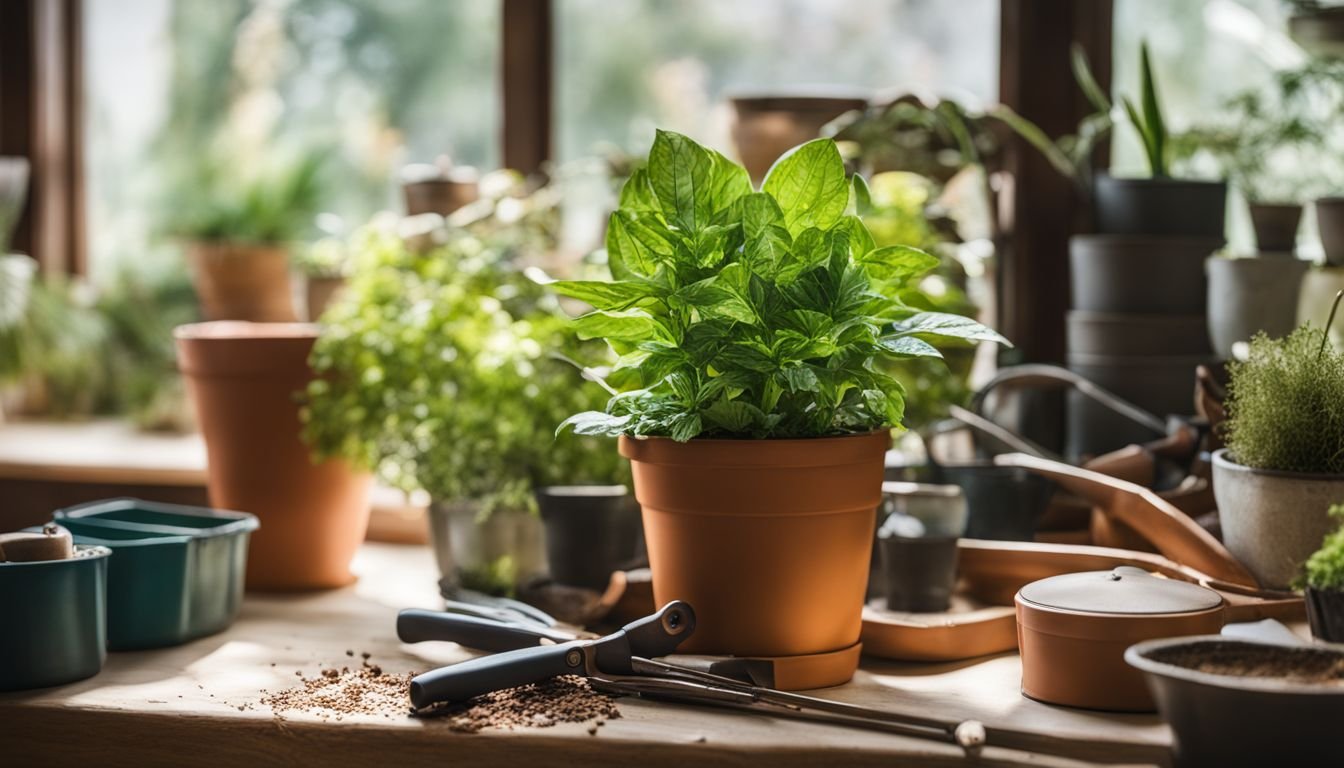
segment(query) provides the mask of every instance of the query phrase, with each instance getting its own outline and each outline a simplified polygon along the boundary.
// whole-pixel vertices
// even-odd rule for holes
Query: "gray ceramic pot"
[[[1118,178],[1100,173],[1095,179],[1093,191],[1097,231],[1106,234],[1195,237],[1207,237],[1222,241],[1225,237],[1225,218],[1226,186],[1225,182],[1164,178]]]
[[[1306,272],[1302,279],[1297,311],[1297,324],[1308,323],[1318,328],[1324,326],[1328,318],[1337,292],[1344,289],[1344,267],[1313,267]],[[1329,328],[1329,336],[1336,349],[1344,349],[1344,323],[1337,321]]]
[[[1206,258],[1222,246],[1222,238],[1209,238],[1088,235],[1072,237],[1070,241],[1072,307],[1077,310],[1112,313],[1204,314],[1206,300],[1206,282],[1203,263]]]
[[[1320,198],[1315,201],[1317,224],[1327,264],[1333,266],[1344,266],[1344,197]]]
[[[1206,261],[1208,277],[1208,330],[1215,352],[1224,359],[1231,359],[1233,343],[1247,340],[1260,331],[1277,338],[1287,334],[1295,327],[1297,308],[1303,277],[1309,267],[1308,262],[1290,258],[1276,257],[1238,258],[1213,257]]]
[[[1232,460],[1225,448],[1213,454],[1213,480],[1224,543],[1233,555],[1250,570],[1264,588],[1286,589],[1301,572],[1302,563],[1320,546],[1324,536],[1335,527],[1327,513],[1330,506],[1344,499],[1344,475],[1318,475],[1249,468]]]
[[[514,586],[546,571],[542,524],[538,516],[525,511],[511,510],[497,510],[482,516],[480,506],[472,502],[436,503],[430,505],[429,516],[431,540],[441,575],[460,586],[483,591],[495,591]]]
[[[1249,211],[1258,249],[1262,254],[1267,253],[1291,254],[1295,248],[1297,234],[1304,206],[1294,203],[1277,204],[1273,203],[1249,203]]]
[[[1118,356],[1197,355],[1208,354],[1210,348],[1206,319],[1203,314],[1181,315],[1168,315],[1101,313],[1073,310],[1068,313],[1066,321],[1067,349],[1070,354],[1109,355]]]

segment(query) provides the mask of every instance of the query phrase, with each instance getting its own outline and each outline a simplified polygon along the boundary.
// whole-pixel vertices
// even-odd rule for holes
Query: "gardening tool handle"
[[[398,614],[396,625],[397,635],[402,642],[445,641],[455,642],[466,647],[483,651],[500,652],[533,647],[549,642],[565,642],[576,639],[563,633],[526,627],[469,615],[407,608]]]
[[[1002,369],[973,396],[970,410],[982,415],[984,403],[991,392],[1002,386],[1017,387],[1043,386],[1072,388],[1109,410],[1160,435],[1167,433],[1167,426],[1164,421],[1153,414],[1101,387],[1077,373],[1058,366],[1039,364],[1023,364]]]
[[[439,668],[417,676],[410,682],[410,697],[414,707],[420,709],[439,703],[459,703],[487,693],[539,682],[559,675],[584,673],[585,655],[580,641],[568,643],[520,649],[478,658]]]

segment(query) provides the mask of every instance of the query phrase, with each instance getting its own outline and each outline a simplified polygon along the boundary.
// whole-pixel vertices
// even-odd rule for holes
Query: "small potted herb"
[[[1322,640],[1335,643],[1344,642],[1344,525],[1341,525],[1325,537],[1319,549],[1311,555],[1305,563],[1303,580],[1305,584],[1307,612],[1312,634]],[[1344,504],[1330,507],[1329,516],[1338,523],[1344,523]]]
[[[819,138],[781,156],[756,192],[744,168],[676,133],[659,131],[645,167],[632,175],[608,224],[607,251],[612,280],[558,282],[555,289],[594,307],[574,322],[578,336],[606,339],[620,356],[608,384],[619,391],[603,409],[577,413],[560,426],[582,434],[620,436],[620,452],[632,461],[636,497],[641,503],[656,600],[684,599],[695,606],[700,624],[685,648],[700,652],[784,656],[839,651],[857,643],[889,434],[901,422],[905,398],[899,382],[879,369],[881,360],[938,356],[932,336],[1003,342],[1001,335],[963,316],[914,310],[898,298],[901,288],[939,263],[932,255],[901,245],[878,248],[861,220],[849,212],[869,196],[862,178],[849,179],[834,141]],[[836,684],[848,678],[853,669],[838,671]]]
[[[219,160],[205,165],[195,183],[204,193],[185,198],[190,202],[175,225],[176,233],[186,241],[187,255],[203,314],[210,320],[248,320],[262,322],[288,322],[296,320],[291,292],[289,250],[293,242],[306,233],[321,201],[320,163],[316,155],[309,155],[256,172],[236,170]]]
[[[311,362],[323,378],[310,386],[304,416],[308,441],[321,456],[340,456],[381,471],[384,479],[402,488],[424,490],[430,498],[430,535],[442,574],[455,584],[502,593],[545,570],[542,526],[535,513],[537,490],[549,486],[620,485],[626,481],[626,466],[608,440],[568,435],[555,439],[552,426],[573,411],[598,406],[605,400],[601,392],[577,384],[571,360],[596,369],[609,361],[603,345],[578,343],[568,332],[568,318],[557,298],[508,259],[501,248],[462,230],[438,229],[430,236],[401,237],[393,220],[385,226],[372,225],[354,234],[352,277],[341,297],[327,310]],[[589,530],[576,557],[594,557],[606,532]],[[634,531],[631,527],[622,561],[634,556]],[[427,248],[412,247],[415,242],[438,243]],[[628,505],[622,508],[628,518],[637,514]]]
[[[1251,341],[1248,360],[1229,363],[1230,378],[1224,434],[1226,447],[1213,455],[1213,480],[1224,539],[1229,550],[1268,588],[1286,588],[1332,526],[1326,510],[1344,497],[1344,355],[1329,344],[1324,330],[1304,325],[1280,340],[1260,334]]]

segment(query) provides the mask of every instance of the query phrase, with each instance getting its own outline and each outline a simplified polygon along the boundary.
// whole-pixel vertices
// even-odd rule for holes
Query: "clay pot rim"
[[[223,249],[238,251],[265,251],[269,252],[282,251],[287,255],[290,247],[290,241],[268,241],[238,240],[227,238],[210,239],[197,237],[181,238],[181,241],[188,247],[200,247],[214,250]]]
[[[1219,187],[1227,187],[1227,180],[1195,179],[1186,179],[1167,176],[1163,177],[1118,177],[1105,173],[1101,173],[1096,176],[1096,183],[1107,181],[1122,185],[1163,186],[1167,187],[1184,186]]]
[[[1212,454],[1213,463],[1215,468],[1221,468],[1225,470],[1255,475],[1309,481],[1331,481],[1344,483],[1344,474],[1294,472],[1290,471],[1264,468],[1256,468],[1241,464],[1234,459],[1227,448],[1220,448]]]
[[[1147,654],[1171,647],[1209,643],[1244,646],[1269,646],[1291,652],[1298,650],[1315,651],[1344,655],[1344,646],[1324,643],[1298,646],[1281,645],[1246,641],[1218,634],[1154,639],[1142,641],[1127,648],[1124,655],[1126,663],[1146,674],[1171,678],[1185,682],[1223,689],[1250,691],[1265,693],[1322,696],[1344,696],[1344,686],[1337,685],[1296,683],[1280,678],[1247,677],[1204,672],[1150,659]]]
[[[724,468],[767,467],[823,467],[847,465],[868,459],[875,447],[867,443],[884,443],[883,453],[890,447],[890,430],[883,429],[864,433],[810,438],[695,438],[684,443],[662,436],[633,437],[626,435],[619,436],[618,449],[621,455],[634,462],[643,462],[667,466],[690,466]],[[840,449],[833,451],[816,451],[817,446]]]
[[[50,560],[20,561],[16,562],[0,561],[0,570],[8,568],[18,569],[23,567],[36,568],[47,566],[52,567],[90,561],[97,561],[111,556],[114,552],[108,546],[100,545],[74,544],[75,555],[69,558]]]
[[[320,328],[319,324],[306,322],[258,322],[242,320],[217,320],[180,325],[174,328],[173,333],[174,339],[195,342],[227,342],[243,340],[310,340],[318,337]]]
[[[851,110],[864,109],[871,104],[873,93],[866,89],[820,88],[804,89],[789,91],[742,91],[727,93],[727,99],[737,112],[758,112],[783,111],[806,112],[830,112],[835,110],[837,114]]]

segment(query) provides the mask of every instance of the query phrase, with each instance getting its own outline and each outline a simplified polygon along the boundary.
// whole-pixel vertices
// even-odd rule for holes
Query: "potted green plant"
[[[364,228],[354,236],[352,277],[341,297],[328,308],[311,362],[322,377],[309,386],[304,415],[307,439],[319,455],[344,457],[362,466],[377,468],[389,483],[429,493],[432,541],[442,573],[452,584],[503,593],[545,570],[541,522],[537,519],[535,491],[551,486],[623,484],[627,469],[608,441],[572,436],[555,439],[552,426],[571,411],[601,404],[602,394],[579,385],[572,361],[596,368],[609,361],[601,344],[578,344],[567,331],[568,318],[559,301],[493,243],[460,229],[440,228],[431,236],[402,237],[396,220]],[[588,531],[594,554],[601,531]],[[627,541],[633,557],[633,531]]]
[[[605,339],[620,356],[607,383],[618,391],[603,410],[576,413],[561,424],[581,434],[620,436],[620,452],[631,461],[658,602],[681,598],[695,606],[699,623],[689,651],[785,657],[839,651],[857,643],[886,450],[905,409],[902,387],[879,368],[881,360],[938,356],[929,336],[1005,342],[999,334],[963,316],[915,310],[898,299],[901,288],[939,263],[935,257],[905,245],[877,248],[863,222],[848,211],[869,197],[862,177],[848,178],[834,141],[825,138],[802,144],[778,160],[756,192],[745,169],[683,136],[660,130],[652,146],[647,167],[632,174],[608,223],[607,252],[612,280],[556,282],[555,289],[594,308],[574,321],[579,337]]]
[[[287,322],[297,320],[291,291],[289,249],[293,242],[306,233],[321,200],[320,159],[313,153],[257,171],[242,170],[216,159],[202,164],[195,194],[186,196],[182,215],[174,224],[175,233],[184,239],[195,286],[205,317],[211,320],[248,320],[262,322]]]
[[[1252,339],[1247,360],[1229,363],[1230,378],[1224,436],[1226,447],[1213,455],[1213,480],[1224,540],[1229,550],[1268,588],[1286,588],[1332,526],[1326,510],[1344,497],[1344,355],[1328,344],[1324,330],[1304,325],[1280,340],[1261,334]]]
[[[1344,525],[1340,525],[1325,537],[1320,546],[1306,561],[1301,581],[1305,587],[1308,619],[1313,636],[1324,641],[1336,643],[1344,642]],[[1337,523],[1344,523],[1344,505],[1336,504],[1329,509],[1329,517]]]

